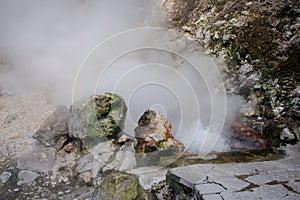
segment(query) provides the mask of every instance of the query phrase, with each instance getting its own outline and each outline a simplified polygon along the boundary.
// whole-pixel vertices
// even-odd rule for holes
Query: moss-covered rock
[[[119,95],[108,93],[101,95],[93,95],[87,98],[78,101],[74,103],[71,107],[71,114],[69,122],[69,131],[72,137],[83,139],[84,145],[89,145],[89,143],[103,137],[114,138],[123,128],[127,110],[127,107],[124,100]]]
[[[99,187],[100,191],[98,195],[98,198],[104,200],[145,200],[149,199],[149,196],[147,192],[141,186],[137,177],[123,172],[113,172],[115,173],[111,173],[104,177],[103,181]]]

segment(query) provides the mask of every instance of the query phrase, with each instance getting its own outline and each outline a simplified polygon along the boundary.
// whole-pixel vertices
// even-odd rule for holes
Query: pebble
[[[249,11],[241,11],[241,14],[247,16],[249,15]]]
[[[229,23],[234,24],[238,22],[239,21],[235,18],[231,18],[233,19],[229,20]]]
[[[2,183],[6,183],[8,181],[12,174],[9,172],[5,172],[7,171],[3,172],[0,176],[0,180],[1,178]]]
[[[66,190],[65,193],[70,193],[71,192],[70,188],[69,190]]]
[[[18,177],[21,180],[19,181],[18,181],[17,185],[25,184],[29,184],[33,182],[39,175],[37,173],[29,171],[30,170],[23,170],[19,172]]]
[[[284,141],[290,141],[295,139],[295,135],[292,133],[291,132],[288,128],[284,128],[280,136],[280,139]]]
[[[257,117],[257,120],[262,120],[262,118],[261,117]]]
[[[67,177],[65,177],[61,180],[65,183],[67,183],[69,180],[69,178]]]

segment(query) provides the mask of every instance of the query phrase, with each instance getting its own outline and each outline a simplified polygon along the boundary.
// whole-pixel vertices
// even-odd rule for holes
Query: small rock
[[[246,117],[255,115],[255,109],[253,107],[249,106],[248,107],[244,107],[240,108],[240,112],[243,116],[247,116]]]
[[[123,135],[120,137],[116,139],[115,139],[113,143],[121,145],[126,143],[127,142],[131,141],[133,139],[129,136],[124,134],[125,135]]]
[[[229,23],[234,24],[238,22],[239,21],[235,18],[231,18],[233,19],[229,20]]]
[[[70,188],[69,190],[66,190],[65,193],[70,193],[71,192]]]
[[[288,128],[284,128],[280,135],[280,139],[283,141],[288,142],[294,141],[296,138],[296,137]]]
[[[91,170],[92,168],[92,163],[94,160],[94,156],[91,154],[89,154],[87,155],[82,158],[78,160],[76,170],[80,173],[86,172]]]
[[[12,174],[9,172],[6,171],[4,172],[0,175],[0,180],[1,178],[2,183],[6,183],[8,181]]]
[[[19,172],[18,177],[21,180],[19,181],[18,181],[17,185],[25,184],[29,184],[33,182],[39,175],[37,173],[27,170],[23,170]]]
[[[253,66],[250,64],[247,63],[240,66],[238,72],[238,78],[240,83],[239,92],[241,94],[246,96],[250,95],[250,94],[253,89],[258,83],[259,79],[260,81],[261,74],[256,72],[253,72]]]
[[[216,31],[213,36],[214,39],[219,39],[220,37],[220,32],[218,31]]]
[[[279,117],[281,112],[284,110],[284,107],[278,106],[280,107],[275,107],[273,110],[274,115],[277,117]]]
[[[92,172],[84,172],[86,173],[81,173],[79,176],[86,182],[84,183],[88,183],[92,180],[93,176],[92,178]]]
[[[241,11],[241,14],[247,16],[249,15],[249,11]]]
[[[241,81],[241,82],[247,79],[248,78],[248,74],[252,71],[253,71],[253,66],[251,64],[247,63],[244,64],[239,67],[238,74],[239,81]]]

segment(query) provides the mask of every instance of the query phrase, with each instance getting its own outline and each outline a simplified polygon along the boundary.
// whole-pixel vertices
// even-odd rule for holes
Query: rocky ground
[[[34,140],[32,136],[39,128],[45,119],[55,110],[56,106],[54,102],[53,103],[48,94],[44,92],[31,93],[27,95],[23,95],[17,94],[7,91],[3,89],[0,93],[0,135],[1,135],[0,140],[0,156],[6,156],[19,155],[24,152],[24,150],[30,149]]]
[[[134,169],[145,165],[146,161],[153,165],[159,165],[159,158],[155,153],[150,160],[145,158],[144,152],[139,152],[135,155],[135,147],[131,137],[117,134],[119,123],[123,123],[124,114],[127,108],[121,97],[107,93],[103,95],[94,95],[76,103],[69,109],[65,106],[58,106],[50,100],[48,95],[40,93],[29,98],[23,99],[18,95],[2,91],[1,96],[2,109],[1,116],[1,136],[0,181],[0,199],[112,199],[147,199],[152,198],[150,191],[153,184],[165,180],[165,174],[159,173],[160,178],[154,175],[153,171],[166,172],[157,168],[153,170],[146,169],[142,174],[148,174],[148,179],[141,185]],[[159,133],[158,137],[153,133],[147,135],[145,143],[141,141],[140,146],[150,145],[152,149],[160,148],[162,153],[170,146],[177,148],[172,142],[174,140],[167,120],[156,111],[152,111],[154,115],[160,117],[147,124],[142,124],[138,135],[141,140],[146,133],[148,124]],[[74,130],[84,130],[78,138],[73,138]],[[81,117],[72,121],[69,117],[75,117],[74,113]],[[112,110],[105,107],[113,103]],[[168,139],[166,144],[162,145],[164,138]],[[86,131],[87,127],[93,131]],[[151,139],[151,145],[147,139]],[[167,155],[173,155],[170,151]],[[104,133],[109,135],[103,137]]]

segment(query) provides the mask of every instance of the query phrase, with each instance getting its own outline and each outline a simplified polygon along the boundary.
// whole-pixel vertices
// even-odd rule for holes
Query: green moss
[[[275,160],[283,158],[285,156],[285,152],[281,150],[277,150],[276,148],[271,148],[267,149],[258,149],[250,150],[235,152],[231,152],[213,153],[205,155],[208,156],[213,155],[218,157],[211,159],[204,159],[200,157],[198,157],[195,153],[195,157],[191,156],[192,155],[186,156],[184,155],[179,158],[168,166],[169,167],[173,168],[174,167],[184,166],[194,164],[218,163],[242,162],[249,162],[260,161]]]
[[[109,93],[106,93],[102,95],[92,95],[92,96],[74,103],[71,108],[72,113],[71,121],[69,125],[71,132],[75,132],[75,137],[78,137],[84,141],[84,145],[90,145],[85,141],[89,141],[92,139],[97,139],[103,137],[107,137],[112,138],[119,133],[124,126],[125,116],[126,118],[127,107],[124,100],[118,95]],[[87,139],[84,138],[87,137]]]
[[[234,42],[231,42],[227,45],[226,50],[226,54],[225,61],[227,65],[232,66],[233,66],[238,62],[238,58],[237,54],[239,49],[238,45],[233,41]]]
[[[125,200],[138,200],[136,199],[142,200],[149,199],[148,194],[140,185],[137,177],[123,172],[114,172],[104,177],[103,181],[100,186],[101,194],[101,199]]]
[[[281,143],[280,136],[281,131],[282,133],[282,128],[276,123],[268,123],[270,124],[266,125],[263,131],[263,136],[268,139],[268,146],[273,147],[279,147]]]

